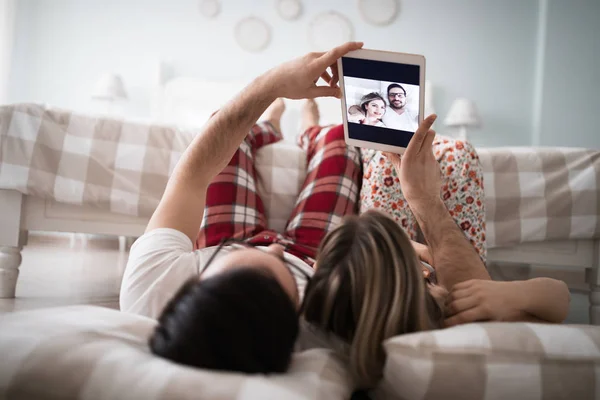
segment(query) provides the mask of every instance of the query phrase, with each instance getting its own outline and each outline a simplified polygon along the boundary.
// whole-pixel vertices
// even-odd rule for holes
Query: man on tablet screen
[[[386,127],[399,130],[415,132],[418,126],[417,115],[414,114],[406,108],[406,91],[400,84],[394,83],[388,86],[387,91],[390,109],[383,117],[382,120]]]

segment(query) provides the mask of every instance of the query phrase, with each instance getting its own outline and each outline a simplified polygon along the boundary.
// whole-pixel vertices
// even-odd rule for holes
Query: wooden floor
[[[60,236],[44,234],[30,234],[28,244],[23,251],[23,260],[20,270],[15,299],[0,299],[0,313],[31,309],[80,304],[94,305],[118,309],[118,297],[121,279],[128,255],[127,251],[119,251],[119,242],[117,237],[89,237],[86,241],[81,236],[72,248],[69,235]],[[506,266],[490,266],[490,273],[495,280],[527,279],[537,276],[548,276],[563,280],[569,284],[572,296],[569,316],[566,323],[588,323],[588,292],[582,271],[569,271],[553,269]]]
[[[23,260],[20,270],[15,299],[0,299],[0,313],[29,309],[80,304],[90,304],[118,309],[118,297],[121,279],[128,255],[126,251],[119,251],[119,243],[117,238],[96,237],[85,240],[80,237],[75,242],[75,246],[71,248],[69,236],[30,235],[29,242],[22,252]]]

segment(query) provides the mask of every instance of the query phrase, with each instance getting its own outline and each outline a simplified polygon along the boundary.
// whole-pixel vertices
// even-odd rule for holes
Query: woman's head
[[[382,96],[377,93],[373,92],[367,94],[362,97],[360,102],[360,106],[363,111],[368,119],[373,120],[380,120],[385,113],[386,109],[386,105],[385,101]]]
[[[427,290],[420,263],[407,235],[392,219],[376,211],[370,211],[358,217],[349,217],[323,240],[317,255],[317,269],[306,290],[303,308],[305,317],[310,323],[335,334],[350,344],[350,368],[362,388],[372,387],[380,377],[385,358],[381,342],[395,335],[437,328],[441,325],[441,311]]]

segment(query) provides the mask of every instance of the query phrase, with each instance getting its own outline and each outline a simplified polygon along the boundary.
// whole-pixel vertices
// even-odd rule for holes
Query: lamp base
[[[468,141],[467,132],[466,126],[460,126],[456,137],[457,139],[463,141]]]

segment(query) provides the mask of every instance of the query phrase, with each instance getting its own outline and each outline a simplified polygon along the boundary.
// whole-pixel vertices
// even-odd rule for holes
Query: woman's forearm
[[[560,323],[564,321],[568,315],[570,300],[570,293],[567,285],[563,282],[558,280],[547,278],[536,278],[525,281],[513,282],[520,285],[523,295],[523,311],[531,315],[547,322]]]

